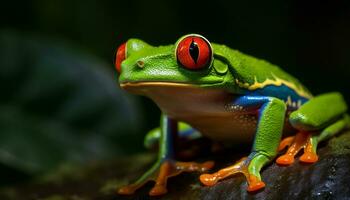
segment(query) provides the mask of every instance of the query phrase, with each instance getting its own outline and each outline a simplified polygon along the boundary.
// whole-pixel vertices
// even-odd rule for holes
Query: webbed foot
[[[200,172],[204,172],[210,169],[214,166],[214,162],[208,161],[203,163],[189,162],[180,162],[167,159],[169,160],[159,161],[148,171],[138,180],[134,183],[123,187],[118,190],[118,193],[124,195],[130,195],[149,181],[155,181],[154,187],[150,190],[149,195],[154,196],[161,195],[167,193],[167,179],[174,176],[178,175],[183,172],[192,172],[196,171]]]
[[[270,160],[267,156],[257,153],[252,153],[251,156],[242,158],[238,162],[231,166],[222,169],[212,174],[203,174],[200,176],[200,180],[204,185],[208,186],[212,186],[216,184],[219,180],[224,179],[235,174],[240,173],[244,174],[248,183],[247,192],[254,192],[259,190],[265,187],[265,183],[261,180],[260,171],[263,165]]]
[[[285,147],[289,146],[289,147],[286,153],[278,158],[276,161],[277,164],[284,165],[289,165],[293,163],[294,162],[294,158],[298,153],[302,149],[304,149],[304,154],[298,159],[302,162],[307,163],[314,163],[318,161],[318,157],[316,153],[316,146],[312,138],[312,133],[299,132],[293,137],[288,137],[282,140],[278,149],[280,151],[284,149]]]

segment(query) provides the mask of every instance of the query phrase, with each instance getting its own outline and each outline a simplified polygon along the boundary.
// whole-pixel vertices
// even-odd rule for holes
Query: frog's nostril
[[[137,60],[137,65],[139,68],[143,68],[144,66],[144,62],[140,60],[138,62]]]

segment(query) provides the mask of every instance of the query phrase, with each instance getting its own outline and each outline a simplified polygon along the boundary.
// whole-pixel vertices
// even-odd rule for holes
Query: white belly
[[[149,97],[159,106],[163,113],[174,119],[190,124],[194,128],[198,130],[204,135],[215,140],[230,141],[247,141],[252,140],[256,129],[257,119],[256,114],[243,109],[242,110],[230,109],[231,103],[235,96],[222,90],[216,89],[205,89],[182,84],[156,83],[143,83],[136,86],[134,85],[124,85],[123,88],[135,93],[141,94]]]

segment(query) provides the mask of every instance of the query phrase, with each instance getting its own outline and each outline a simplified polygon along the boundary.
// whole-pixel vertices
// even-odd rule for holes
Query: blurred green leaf
[[[36,173],[50,169],[65,161],[82,162],[105,159],[133,150],[133,139],[141,126],[136,102],[120,90],[114,80],[114,74],[107,65],[95,57],[73,47],[66,45],[61,41],[9,31],[0,31],[0,87],[1,91],[0,106],[0,163],[17,169],[27,173]]]

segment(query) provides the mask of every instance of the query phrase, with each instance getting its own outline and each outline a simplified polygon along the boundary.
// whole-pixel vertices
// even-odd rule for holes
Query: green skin
[[[349,118],[346,112],[347,106],[340,93],[329,93],[313,97],[309,91],[296,79],[278,67],[265,61],[247,55],[219,44],[211,43],[213,54],[213,61],[208,69],[197,71],[189,70],[183,67],[178,63],[175,53],[176,47],[182,37],[175,44],[155,47],[137,39],[131,39],[127,41],[126,52],[126,59],[122,62],[119,82],[122,87],[132,92],[148,96],[158,104],[162,111],[161,127],[152,131],[146,136],[145,144],[149,146],[152,139],[160,135],[160,146],[158,162],[135,183],[140,183],[156,172],[161,164],[166,160],[173,159],[173,152],[171,130],[177,130],[169,126],[175,122],[180,122],[179,130],[182,131],[191,128],[191,122],[176,117],[178,113],[173,110],[168,114],[167,104],[157,102],[162,93],[147,93],[148,87],[133,87],[133,83],[178,83],[197,88],[201,88],[203,92],[215,90],[235,95],[232,105],[237,105],[245,109],[256,108],[259,112],[253,134],[254,138],[252,152],[248,157],[248,173],[261,179],[260,172],[262,167],[275,158],[286,122],[296,131],[307,132],[316,132],[312,137],[313,151],[315,152],[319,142],[329,138],[349,126]],[[237,134],[232,134],[232,139],[239,142],[239,137],[246,138],[243,134],[237,138]],[[286,98],[292,94],[301,99],[293,99],[293,103]],[[279,92],[288,94],[283,97],[274,94]],[[216,139],[216,135],[210,135],[210,139]],[[190,95],[188,104],[193,103]],[[225,120],[219,119],[225,123],[231,123]],[[258,97],[255,102],[251,97]],[[197,122],[199,128],[201,122]],[[201,129],[202,133],[207,130]]]

